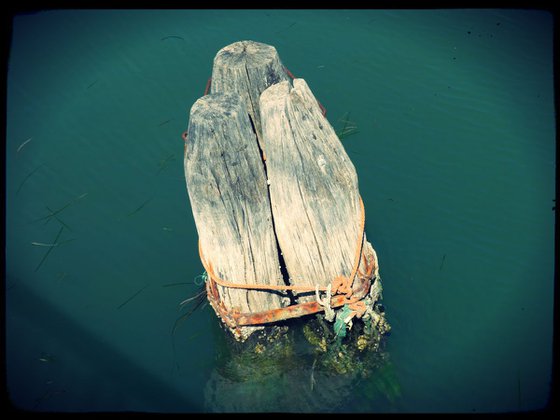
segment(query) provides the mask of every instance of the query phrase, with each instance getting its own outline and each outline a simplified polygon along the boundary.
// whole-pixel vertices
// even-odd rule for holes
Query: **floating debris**
[[[44,262],[50,253],[54,248],[55,247],[50,247],[47,251],[42,259],[38,265],[35,270],[35,272],[38,271],[38,270]],[[56,244],[61,235],[64,228],[62,225],[54,241],[52,242]]]
[[[150,198],[144,202],[138,207],[133,211],[127,214],[128,217],[132,216],[137,213],[141,210],[151,201],[152,201],[153,197]]]
[[[356,123],[353,122],[348,119],[349,118],[349,114],[348,112],[343,115],[343,117],[338,121],[344,124],[342,129],[337,131],[336,132],[336,133],[340,140],[354,134],[356,134],[360,131],[358,131]]]
[[[57,243],[51,243],[51,244],[39,242],[31,242],[31,245],[37,246],[48,247],[54,247],[62,245],[62,244],[70,242],[75,240],[75,238],[73,238]]]
[[[171,232],[174,230],[168,227],[163,227],[162,230],[167,232]]]
[[[158,174],[170,164],[168,163],[174,160],[175,160],[175,153],[171,153],[163,159],[158,163],[159,168],[157,174]]]
[[[172,119],[174,118],[170,119],[169,119],[160,123],[159,125],[158,123],[158,127],[160,127],[174,120]]]
[[[58,246],[58,244],[48,244],[37,242],[31,242],[31,245],[37,246],[50,247]]]
[[[47,210],[51,212],[51,217],[46,220],[45,225],[54,217],[59,223],[68,229],[72,231],[72,229],[64,222],[57,216],[56,217],[56,212],[54,212],[47,206],[45,206]]]
[[[41,164],[28,174],[23,180],[19,186],[16,192],[16,195],[18,195],[21,189],[25,183],[39,168],[43,166],[42,164]]]
[[[170,36],[168,36],[161,38],[161,42],[162,41],[169,39],[179,39],[184,41],[184,38],[180,36],[172,35]]]
[[[72,204],[72,202],[69,202],[58,210],[54,211],[47,206],[45,204],[45,206],[50,213],[49,215],[42,217],[38,219],[34,220],[34,222],[45,220],[47,220],[47,222]]]
[[[120,309],[128,303],[138,295],[145,289],[150,285],[148,284],[139,290],[125,301],[118,306],[116,310]]]
[[[71,205],[80,200],[88,195],[88,193],[83,193],[63,206],[59,209],[55,211],[54,211],[47,206],[45,204],[45,206],[50,213],[48,215],[35,220],[32,222],[39,222],[37,221],[48,220],[44,223],[47,224],[53,217],[57,220],[64,226],[71,230],[69,226],[62,221],[57,217],[55,216]]]
[[[181,302],[180,305],[182,308],[186,303],[194,302],[193,307],[186,313],[177,318],[172,329],[171,335],[173,335],[180,324],[193,314],[200,306],[204,307],[208,302],[206,298],[206,289],[204,285],[196,295]]]
[[[96,80],[93,82],[89,85],[88,85],[86,89],[89,89],[93,86],[99,81],[97,80]]]
[[[440,265],[439,270],[441,270],[444,264],[446,256],[446,254],[444,254],[442,258],[441,264]]]
[[[32,140],[32,137],[29,138],[20,145],[17,150],[16,153],[19,153],[22,148],[28,143]]]
[[[42,351],[41,355],[38,360],[45,363],[51,363],[55,361],[56,360],[54,356],[50,354],[43,352]]]
[[[192,285],[195,283],[189,282],[175,282],[177,283],[173,283],[162,285],[162,287],[173,287],[183,285]]]
[[[206,290],[205,288],[197,294],[196,295],[184,300],[180,303],[180,306],[182,306],[194,300],[202,298],[200,297],[202,296],[206,296]]]

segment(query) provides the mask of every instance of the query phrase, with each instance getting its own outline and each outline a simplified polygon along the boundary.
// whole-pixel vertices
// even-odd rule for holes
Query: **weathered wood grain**
[[[260,148],[263,149],[262,136],[262,128],[259,109],[259,96],[265,89],[274,84],[289,79],[283,69],[278,53],[273,46],[253,41],[239,41],[222,48],[216,55],[214,59],[212,74],[211,93],[238,93],[244,100],[256,132]]]
[[[217,275],[228,282],[284,285],[278,261],[278,252],[272,224],[271,212],[264,167],[244,101],[237,94],[211,94],[197,100],[191,108],[184,164],[188,192],[202,251],[206,260],[211,263]],[[257,312],[289,305],[289,299],[279,292],[236,289],[217,286],[222,301],[228,309],[236,309],[243,312]],[[248,332],[255,327],[247,327]]]
[[[316,286],[327,286],[338,275],[347,276],[351,274],[357,249],[362,244],[360,234],[361,209],[356,171],[334,130],[322,113],[313,94],[304,79],[293,79],[293,86],[288,82],[281,82],[270,87],[261,94],[260,107],[264,141],[267,154],[267,171],[270,182],[270,197],[277,237],[290,279],[290,284]],[[299,302],[308,301],[315,298],[308,293],[300,295]]]

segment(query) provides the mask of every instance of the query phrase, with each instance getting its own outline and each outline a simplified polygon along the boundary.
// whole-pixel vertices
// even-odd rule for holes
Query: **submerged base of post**
[[[294,319],[267,327],[253,334],[244,342],[237,341],[229,334],[219,334],[218,363],[205,388],[205,400],[208,411],[229,412],[271,411],[318,412],[333,411],[351,397],[355,398],[356,392],[367,380],[369,397],[376,392],[392,404],[400,395],[400,387],[386,347],[386,337],[390,330],[385,318],[382,305],[377,303],[374,308],[376,316],[368,320],[358,320],[351,328],[345,327],[345,335],[336,332],[334,324],[325,319],[325,314],[317,314],[301,319]]]

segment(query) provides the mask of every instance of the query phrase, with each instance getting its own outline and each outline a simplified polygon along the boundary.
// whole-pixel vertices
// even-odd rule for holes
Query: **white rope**
[[[319,293],[319,286],[320,285],[316,284],[315,294],[317,303],[323,307],[325,312],[325,319],[330,322],[334,321],[335,316],[335,312],[330,305],[331,299],[331,284],[327,285],[326,296],[324,299],[321,299]]]

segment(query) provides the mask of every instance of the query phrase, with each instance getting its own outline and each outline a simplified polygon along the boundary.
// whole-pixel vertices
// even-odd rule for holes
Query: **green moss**
[[[277,329],[269,329],[266,333],[257,333],[245,343],[236,343],[230,342],[219,357],[218,370],[223,376],[235,382],[239,382],[259,380],[271,375],[279,374],[286,369],[293,368],[295,364],[294,347],[292,335],[285,329]]]
[[[384,335],[379,328],[379,317],[374,321],[366,319],[354,319],[351,328],[343,323],[344,335],[335,333],[334,323],[327,322],[321,314],[313,317],[296,320],[281,327],[275,326],[253,334],[243,343],[236,342],[229,333],[221,335],[229,338],[219,352],[218,372],[224,377],[232,381],[254,383],[275,377],[280,378],[287,372],[299,371],[308,372],[312,375],[314,371],[326,376],[337,375],[347,376],[351,380],[359,381],[366,378],[369,385],[393,402],[400,394],[400,388],[393,372],[384,367],[389,357],[384,350]],[[342,310],[340,319],[344,320]]]
[[[319,352],[327,352],[327,343],[326,338],[323,334],[323,330],[315,325],[314,327],[311,323],[306,323],[303,327],[303,334],[308,343],[314,346],[315,350]]]

